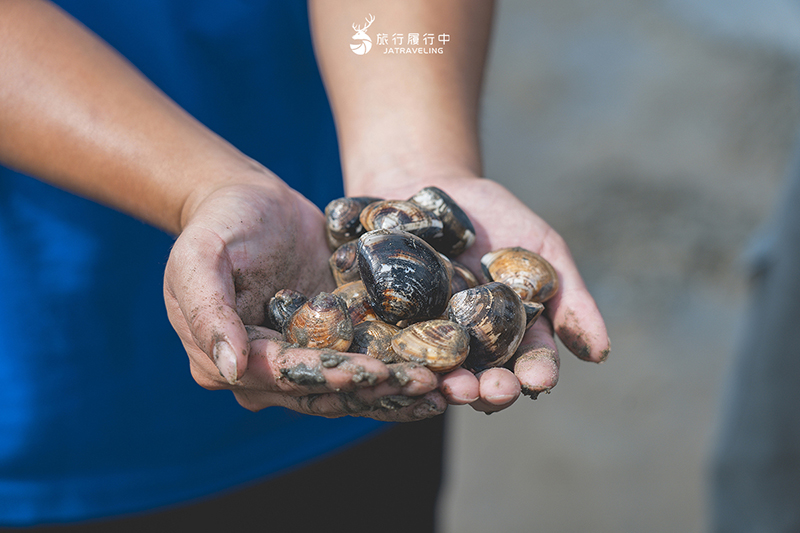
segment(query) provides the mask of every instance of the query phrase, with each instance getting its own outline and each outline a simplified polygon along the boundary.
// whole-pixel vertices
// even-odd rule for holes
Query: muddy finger
[[[344,416],[353,416],[366,417],[384,421],[405,422],[421,420],[442,414],[447,409],[447,403],[441,395],[435,392],[429,393],[421,397],[413,397],[402,395],[391,395],[374,397],[361,391],[318,394],[299,397],[285,397],[284,406],[293,410],[307,414],[332,418]]]
[[[251,344],[251,358],[247,373],[240,381],[240,387],[266,391],[273,391],[298,396],[355,390],[361,388],[372,387],[389,379],[391,373],[385,364],[369,357],[357,354],[349,354],[326,350],[302,349],[275,339],[256,339]]]
[[[436,389],[439,383],[436,375],[428,369],[421,365],[414,363],[397,363],[387,365],[390,373],[388,383],[399,386],[403,394],[410,396],[420,396]]]
[[[555,341],[552,336],[553,332],[552,327],[546,317],[541,317],[527,333],[523,342],[515,355],[513,369],[515,374],[520,382],[522,393],[535,400],[541,392],[548,393],[557,384],[559,376],[560,359]]]

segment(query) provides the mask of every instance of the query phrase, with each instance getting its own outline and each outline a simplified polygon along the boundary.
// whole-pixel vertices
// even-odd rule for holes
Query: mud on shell
[[[354,336],[353,341],[349,349],[350,352],[364,354],[388,364],[393,363],[402,362],[403,360],[392,348],[392,338],[402,330],[399,327],[391,325],[381,321],[367,321],[354,326]]]

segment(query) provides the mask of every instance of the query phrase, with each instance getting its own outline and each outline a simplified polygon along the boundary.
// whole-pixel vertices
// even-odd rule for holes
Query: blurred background
[[[539,0],[503,0],[499,2],[485,96],[483,129],[486,175],[507,185],[565,238],[607,322],[612,343],[611,359],[599,366],[579,361],[561,347],[561,380],[553,392],[534,401],[523,397],[507,411],[487,417],[466,407],[451,409],[446,485],[442,503],[442,526],[444,533],[497,532],[683,532],[704,531],[708,524],[706,485],[707,465],[747,294],[747,273],[742,257],[758,228],[765,222],[779,194],[784,171],[800,121],[799,77],[800,53],[800,2],[789,0]]]

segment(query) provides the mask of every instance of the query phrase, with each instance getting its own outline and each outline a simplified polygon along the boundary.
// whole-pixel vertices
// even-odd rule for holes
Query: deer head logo
[[[351,50],[358,55],[364,55],[369,52],[372,46],[372,40],[366,33],[367,28],[374,22],[375,17],[370,14],[368,18],[364,18],[368,23],[362,27],[353,23],[352,27],[357,32],[351,38],[360,42],[350,44]]]

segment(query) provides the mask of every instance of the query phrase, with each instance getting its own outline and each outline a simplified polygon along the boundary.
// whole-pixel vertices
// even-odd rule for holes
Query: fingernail
[[[490,402],[494,405],[504,405],[509,402],[510,402],[518,396],[515,394],[503,394],[499,395],[486,395],[485,399]]]
[[[219,341],[214,345],[213,352],[213,360],[223,378],[231,384],[235,384],[237,380],[237,360],[236,355],[232,347],[226,341]]]
[[[452,398],[460,403],[468,404],[478,400],[481,396],[477,395],[473,397],[462,395],[458,395],[454,394],[453,393]]]

